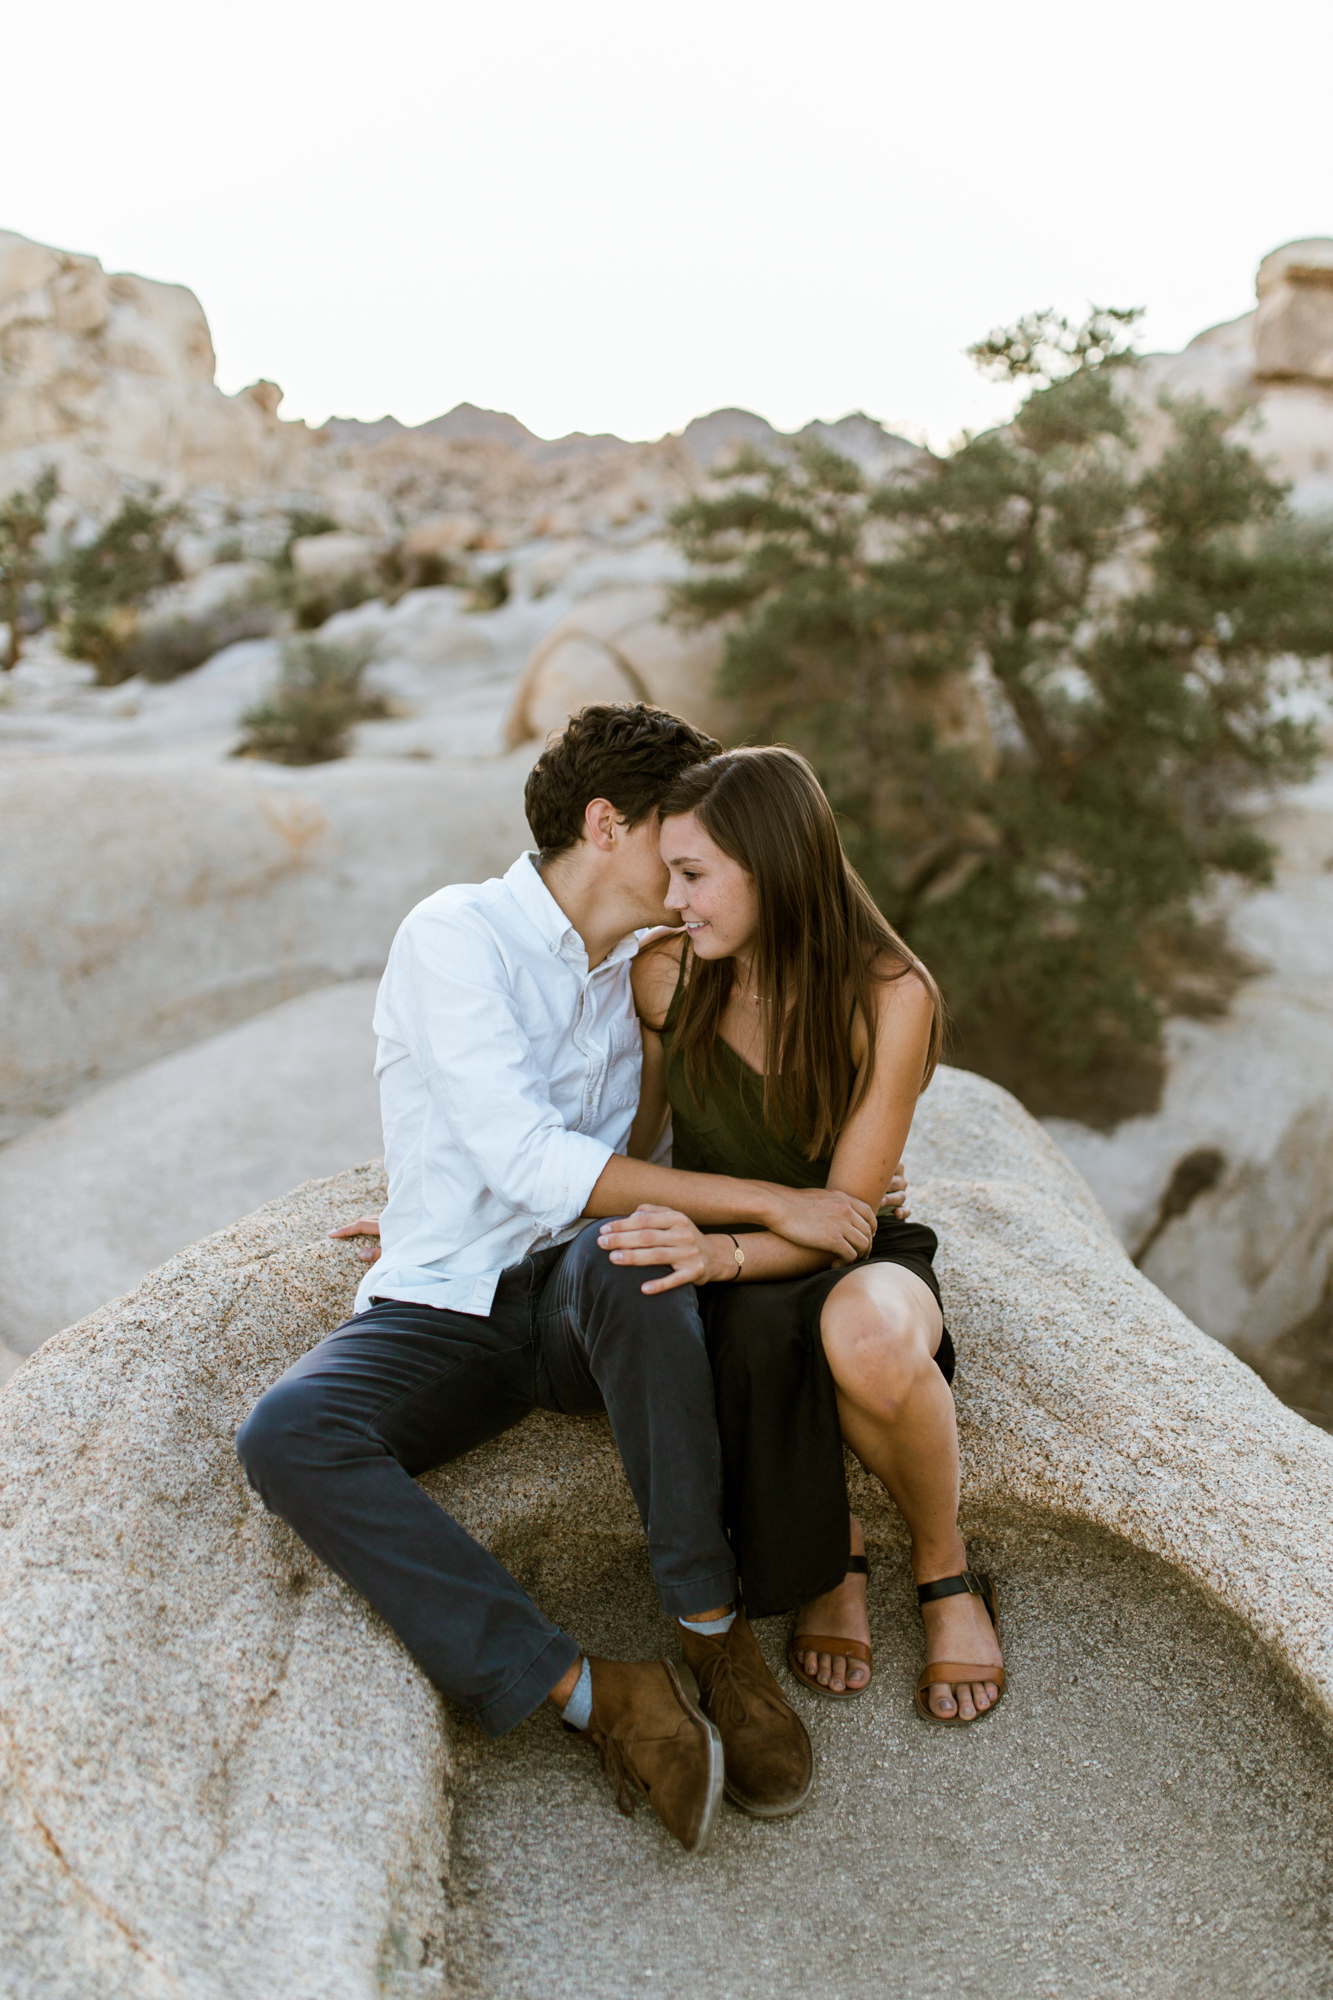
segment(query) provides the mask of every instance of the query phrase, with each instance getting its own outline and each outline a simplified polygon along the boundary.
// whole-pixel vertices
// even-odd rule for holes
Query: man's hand
[[[876,1212],[867,1202],[836,1189],[789,1189],[773,1186],[767,1227],[794,1245],[821,1251],[843,1264],[857,1261],[868,1251],[876,1230]]]
[[[906,1200],[907,1180],[904,1164],[900,1161],[890,1185],[880,1205],[882,1209],[887,1209],[895,1212],[899,1220],[906,1221],[911,1213]]]
[[[362,1262],[369,1264],[379,1259],[381,1252],[379,1241],[380,1225],[378,1216],[366,1216],[330,1231],[329,1236],[334,1239],[344,1239],[360,1236],[376,1238],[374,1245],[359,1245],[356,1254]]]
[[[625,1265],[671,1266],[670,1276],[643,1283],[640,1291],[649,1295],[686,1285],[717,1282],[735,1274],[734,1249],[729,1236],[705,1236],[685,1214],[659,1205],[641,1204],[630,1216],[603,1221],[598,1237],[599,1247],[608,1251],[612,1262]]]

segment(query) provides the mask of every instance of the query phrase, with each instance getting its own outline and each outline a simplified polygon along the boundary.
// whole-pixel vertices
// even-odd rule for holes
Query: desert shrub
[[[511,593],[510,571],[507,565],[483,572],[473,584],[466,603],[466,610],[477,612],[485,612],[500,608],[508,601]]]
[[[90,544],[72,551],[66,559],[64,581],[70,603],[77,610],[137,605],[158,587],[180,580],[181,572],[172,544],[182,519],[182,510],[175,504],[159,505],[152,497],[125,499],[117,513]]]
[[[465,565],[456,559],[436,551],[409,554],[399,542],[383,551],[377,560],[376,570],[379,593],[389,605],[396,603],[410,590],[447,586],[466,586],[469,574]]]
[[[37,599],[47,579],[47,566],[42,557],[40,545],[47,528],[48,512],[58,490],[57,475],[49,467],[30,490],[15,490],[0,506],[0,622],[7,624],[8,632],[0,669],[11,670],[20,658],[25,627],[43,622]]]
[[[290,765],[306,765],[337,759],[347,754],[349,732],[357,722],[385,715],[388,706],[383,697],[364,690],[363,678],[371,653],[370,645],[340,645],[303,637],[290,639],[283,645],[279,678],[271,694],[242,714],[243,737],[235,753]]]
[[[365,573],[355,572],[329,579],[299,576],[292,572],[288,600],[296,625],[303,630],[316,630],[338,612],[348,610],[380,595],[381,587],[377,580]]]
[[[297,540],[338,531],[340,523],[323,511],[294,507],[286,509],[287,532],[273,563],[277,569],[292,570],[292,546]]]
[[[150,682],[167,682],[195,669],[225,647],[243,640],[268,636],[274,631],[282,614],[277,604],[263,601],[228,603],[194,616],[182,615],[142,622],[117,655],[116,664],[120,679],[138,675]]]
[[[1164,1008],[1198,931],[1192,904],[1220,870],[1262,882],[1272,855],[1244,816],[1246,790],[1308,774],[1317,750],[1315,727],[1294,721],[1282,703],[1279,659],[1313,662],[1333,650],[1333,530],[1296,521],[1262,464],[1230,434],[1236,415],[1190,403],[1167,407],[1169,442],[1145,470],[1119,379],[1135,363],[1126,339],[1135,314],[1102,312],[1077,329],[1044,314],[993,335],[972,352],[983,366],[1034,386],[1011,423],[875,485],[852,462],[816,445],[768,462],[750,453],[721,492],[687,501],[673,523],[696,574],[676,591],[677,613],[693,620],[730,619],[722,686],[745,705],[755,736],[792,742],[812,759],[840,816],[849,852],[888,915],[940,977],[955,1018],[961,1059],[1015,1088],[1034,1109],[1115,1118],[1136,1073],[1137,1052],[1157,1050]]]
[[[113,686],[135,670],[124,665],[125,654],[140,632],[138,609],[154,590],[180,580],[181,572],[172,543],[182,521],[182,511],[176,504],[158,505],[155,496],[128,498],[91,543],[70,552],[62,565],[56,588],[65,613],[62,642],[66,655],[93,663],[100,683]]]

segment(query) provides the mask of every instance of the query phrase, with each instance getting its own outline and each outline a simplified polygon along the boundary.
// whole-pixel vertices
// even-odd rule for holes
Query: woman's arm
[[[643,1052],[640,1097],[627,1144],[627,1157],[640,1161],[649,1160],[663,1133],[669,1109],[667,1096],[665,1051],[660,1036],[641,1021]]]
[[[870,1089],[837,1140],[826,1185],[878,1208],[895,1177],[914,1114],[929,1045],[933,1006],[924,985],[911,973],[879,986],[875,1068]],[[645,1293],[669,1289],[679,1284],[736,1281],[735,1247],[727,1234],[704,1233],[677,1211],[644,1206],[619,1222],[608,1223],[599,1239],[617,1263],[634,1264],[672,1263],[670,1276],[644,1285]],[[745,1261],[739,1282],[792,1277],[828,1268],[838,1260],[825,1253],[802,1248],[767,1230],[739,1237]],[[859,1075],[869,1058],[868,1030],[859,1017],[852,1034]]]
[[[683,934],[670,932],[650,938],[641,948],[631,969],[632,990],[641,1026],[643,1054],[640,1100],[627,1144],[627,1158],[648,1161],[663,1132],[669,1111],[666,1087],[665,1053],[660,1035],[679,973],[680,955],[684,948]]]

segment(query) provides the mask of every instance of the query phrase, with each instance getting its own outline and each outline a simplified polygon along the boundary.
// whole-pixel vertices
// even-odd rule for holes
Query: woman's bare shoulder
[[[901,1013],[913,1018],[933,1015],[935,1002],[928,976],[914,963],[906,964],[885,952],[874,969],[879,1014],[882,1021],[887,1010]]]
[[[642,944],[632,966],[632,981],[638,1015],[644,1023],[655,1030],[660,1029],[665,1020],[678,979],[681,957],[686,941],[683,933],[678,931],[656,933]]]
[[[924,1036],[928,1041],[935,1010],[935,999],[928,982],[915,968],[885,951],[872,968],[876,1039],[881,1043],[886,1036]],[[866,1057],[867,1049],[864,1020],[858,1007],[853,1027],[853,1058],[859,1067]]]

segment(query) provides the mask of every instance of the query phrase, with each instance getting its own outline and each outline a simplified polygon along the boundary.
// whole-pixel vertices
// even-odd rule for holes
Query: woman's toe
[[[955,1712],[957,1705],[954,1700],[952,1688],[946,1684],[937,1684],[931,1687],[929,1697],[929,1705],[935,1714],[942,1717],[951,1717]]]
[[[972,1698],[972,1688],[970,1684],[964,1683],[959,1685],[957,1690],[958,1710],[961,1720],[968,1721],[975,1718],[977,1711]]]

